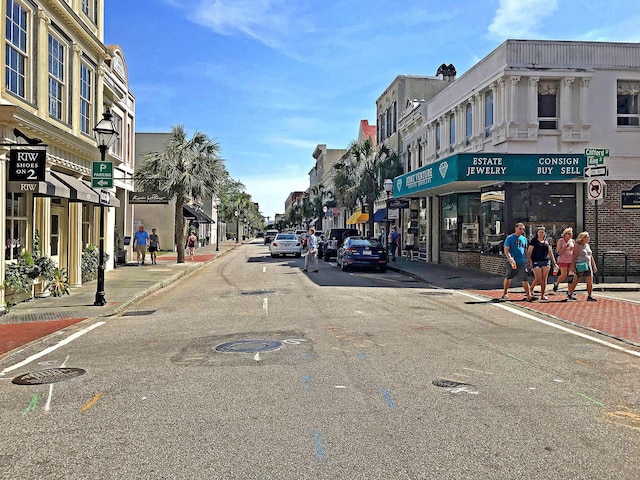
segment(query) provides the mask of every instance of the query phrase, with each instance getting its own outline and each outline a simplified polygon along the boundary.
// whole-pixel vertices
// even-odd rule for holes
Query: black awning
[[[183,205],[183,215],[185,219],[198,221],[200,223],[210,223],[212,224],[216,222],[212,219],[202,211],[191,205]]]
[[[59,180],[70,189],[70,199],[73,201],[78,201],[99,204],[100,202],[100,197],[98,193],[85,184],[81,180],[69,175],[52,171],[51,175]]]
[[[42,196],[46,196],[64,198],[70,198],[70,190],[67,186],[52,175],[48,170],[45,174],[45,181],[39,182],[16,182],[12,181],[7,183],[7,191],[14,193],[20,192],[31,193]]]

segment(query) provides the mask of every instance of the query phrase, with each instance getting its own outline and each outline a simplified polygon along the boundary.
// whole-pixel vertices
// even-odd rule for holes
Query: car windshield
[[[350,238],[349,242],[348,240],[348,245],[352,247],[376,247],[380,246],[380,242],[374,239],[356,238]]]
[[[277,240],[297,240],[297,238],[295,234],[278,234],[276,237]]]

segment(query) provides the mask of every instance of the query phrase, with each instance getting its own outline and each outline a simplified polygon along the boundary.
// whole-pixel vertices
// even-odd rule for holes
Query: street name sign
[[[92,164],[92,187],[107,188],[113,187],[113,162],[94,161]]]
[[[585,155],[588,166],[593,166],[604,165],[605,159],[607,157],[609,157],[610,151],[609,149],[599,148],[585,148]]]

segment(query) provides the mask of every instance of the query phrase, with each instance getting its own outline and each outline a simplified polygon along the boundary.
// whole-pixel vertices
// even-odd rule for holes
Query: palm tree
[[[336,171],[334,182],[336,189],[336,199],[344,206],[350,210],[356,209],[357,204],[361,207],[367,205],[369,213],[369,224],[368,229],[372,236],[374,229],[374,209],[375,203],[381,196],[384,191],[384,179],[393,178],[403,173],[399,155],[384,144],[377,148],[372,139],[368,138],[360,144],[354,142],[350,147],[345,157],[333,166]]]
[[[320,183],[310,188],[310,210],[312,218],[322,219],[324,216],[324,207],[333,200],[333,196],[332,192],[325,188],[323,184]]]
[[[145,155],[142,164],[133,175],[137,188],[149,191],[157,190],[168,194],[171,199],[175,199],[175,237],[178,246],[185,244],[185,220],[183,214],[183,206],[191,200],[200,201],[217,195],[220,183],[227,174],[218,143],[211,139],[203,133],[197,131],[189,140],[183,125],[173,126],[170,136],[163,146],[163,150],[159,152],[152,152]],[[177,247],[177,263],[184,263],[184,249]]]

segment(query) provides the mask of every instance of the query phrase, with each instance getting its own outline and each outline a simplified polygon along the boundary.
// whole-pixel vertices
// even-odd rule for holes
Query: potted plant
[[[70,295],[70,286],[68,278],[67,270],[64,268],[54,268],[52,275],[45,285],[45,290],[55,297],[59,297],[65,294]]]

